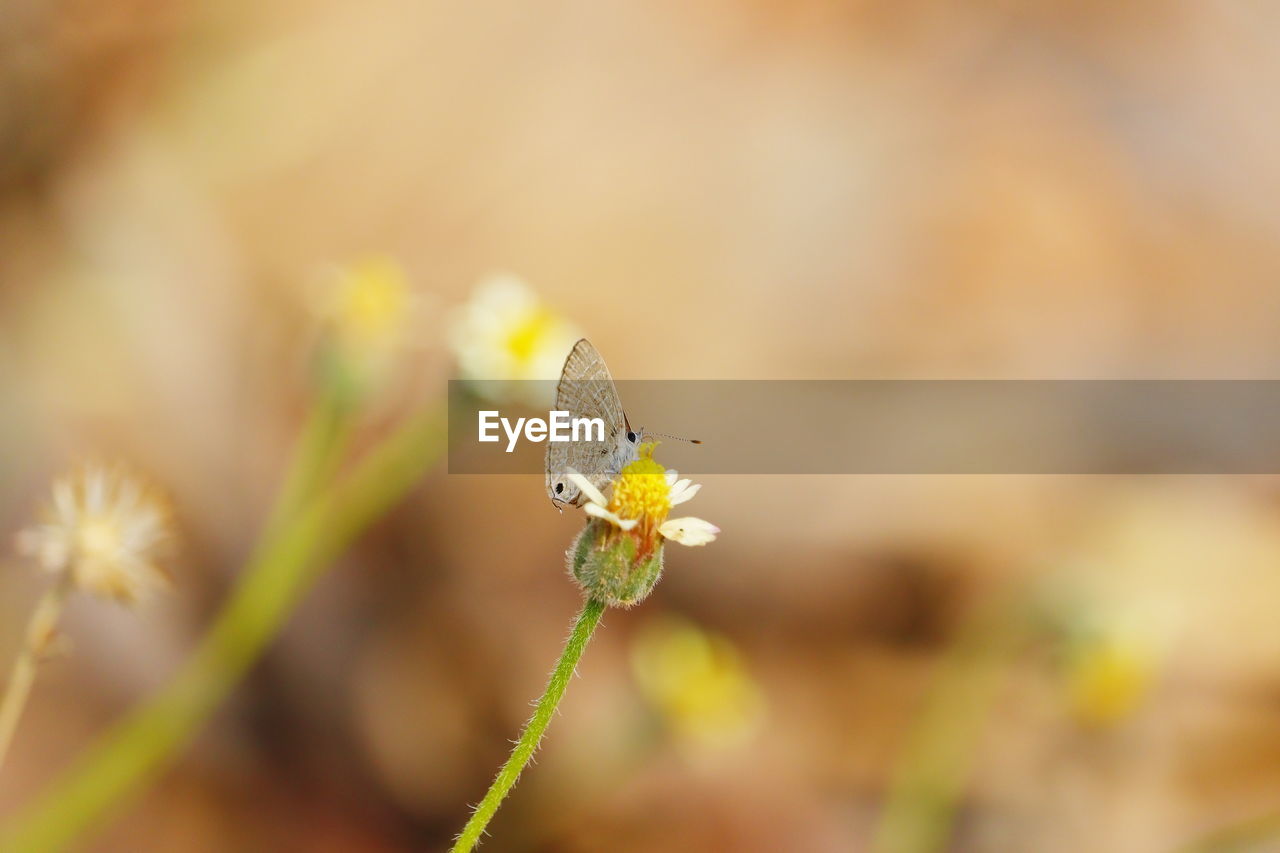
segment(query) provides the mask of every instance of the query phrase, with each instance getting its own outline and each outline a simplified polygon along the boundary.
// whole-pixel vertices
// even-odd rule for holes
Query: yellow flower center
[[[92,593],[126,602],[132,601],[135,597],[134,580],[126,569],[121,557],[123,544],[120,527],[113,519],[105,516],[95,516],[86,519],[78,526],[76,541],[78,553],[72,568],[76,584]]]
[[[347,340],[355,346],[367,346],[376,342],[392,340],[398,333],[407,316],[410,297],[407,283],[400,269],[389,260],[370,260],[353,267],[340,295],[336,313],[339,327]]]
[[[1082,721],[1089,724],[1103,726],[1119,722],[1135,711],[1149,690],[1154,677],[1155,665],[1152,654],[1140,645],[1117,638],[1096,641],[1096,646],[1080,653],[1068,674],[1068,687],[1073,708]]]
[[[507,335],[506,344],[507,350],[516,361],[523,364],[531,361],[540,349],[540,345],[556,322],[556,314],[544,307],[540,306],[531,310],[516,323]]]
[[[643,526],[655,528],[665,520],[670,509],[670,488],[667,482],[664,467],[651,458],[655,443],[646,443],[640,447],[640,458],[626,465],[614,485],[609,509],[623,519],[640,519]]]
[[[87,519],[78,527],[77,546],[82,557],[92,561],[110,561],[119,553],[122,543],[119,526],[112,520],[106,517],[100,516]]]

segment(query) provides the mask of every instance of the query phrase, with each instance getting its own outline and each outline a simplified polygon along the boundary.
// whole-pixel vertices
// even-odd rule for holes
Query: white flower
[[[18,551],[35,559],[43,569],[52,573],[68,573],[73,586],[86,592],[125,603],[133,603],[169,581],[157,559],[170,539],[169,514],[165,504],[143,485],[119,469],[91,465],[76,474],[56,481],[44,523],[18,533]]]
[[[565,355],[582,334],[568,321],[550,308],[519,278],[504,273],[480,281],[468,303],[458,311],[450,330],[450,342],[458,363],[460,377],[471,383],[478,393],[488,397],[520,397],[535,405],[550,404],[551,382],[524,384],[525,380],[557,380],[563,365]]]
[[[612,498],[608,499],[586,477],[570,469],[567,474],[589,500],[582,508],[588,515],[605,520],[622,531],[629,532],[639,529],[642,545],[654,545],[654,534],[687,546],[704,545],[714,540],[720,531],[718,527],[700,518],[686,517],[671,519],[667,517],[671,508],[692,499],[702,487],[680,478],[675,470],[665,470],[652,458],[653,444],[641,445],[639,458],[626,466],[613,484]]]

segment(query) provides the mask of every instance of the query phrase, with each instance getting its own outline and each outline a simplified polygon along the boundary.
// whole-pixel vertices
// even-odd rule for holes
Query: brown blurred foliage
[[[88,453],[128,457],[171,490],[185,540],[175,594],[137,614],[77,602],[66,623],[76,653],[45,668],[0,787],[0,814],[11,811],[177,666],[226,592],[263,522],[309,397],[307,288],[321,269],[376,251],[401,262],[431,315],[399,379],[364,415],[369,436],[412,405],[444,396],[447,313],[485,273],[513,269],[582,327],[624,378],[1269,377],[1278,361],[1280,161],[1276,156],[1280,18],[1267,6],[1192,3],[560,3],[529,5],[279,0],[258,4],[16,2],[0,20],[0,531],[25,525],[53,473]],[[708,477],[696,510],[725,531],[714,547],[671,554],[665,579],[642,609],[608,614],[535,766],[495,822],[485,851],[867,850],[909,728],[969,612],[998,591],[1023,584],[1070,618],[1141,641],[1151,686],[1096,726],[1072,708],[1125,675],[1128,656],[1073,670],[1045,638],[1015,656],[982,731],[950,843],[958,851],[1165,851],[1216,826],[1273,809],[1280,784],[1277,488],[1270,478]],[[561,560],[579,519],[552,513],[533,478],[448,477],[441,469],[325,576],[249,680],[172,770],[87,850],[441,850],[480,796],[541,687],[578,600]],[[738,649],[768,708],[762,726],[743,743],[705,750],[679,743],[644,699],[627,661],[637,631],[670,612],[725,635]],[[7,560],[0,576],[0,661],[9,659],[41,579]]]

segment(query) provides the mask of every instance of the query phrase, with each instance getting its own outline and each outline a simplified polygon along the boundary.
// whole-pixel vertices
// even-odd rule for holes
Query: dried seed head
[[[170,516],[167,505],[154,490],[118,466],[89,465],[54,482],[52,498],[44,510],[42,522],[19,533],[17,543],[18,552],[35,560],[45,571],[67,575],[75,589],[130,605],[168,583],[168,576],[159,562],[172,540]]]

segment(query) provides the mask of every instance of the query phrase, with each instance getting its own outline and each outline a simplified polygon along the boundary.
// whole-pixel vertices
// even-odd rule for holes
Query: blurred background
[[[376,256],[406,283],[413,307],[380,387],[362,398],[360,444],[412,409],[442,401],[459,363],[450,337],[478,282],[508,271],[602,350],[618,378],[1268,378],[1280,364],[1280,207],[1278,10],[1262,5],[1219,3],[560,2],[534,5],[331,0],[10,2],[0,22],[0,527],[4,538],[32,521],[53,477],[84,457],[127,460],[170,494],[180,541],[173,590],[135,611],[77,598],[63,621],[73,652],[44,666],[0,782],[0,816],[28,801],[112,721],[169,680],[224,600],[263,527],[314,392],[317,298],[337,271]],[[643,607],[608,613],[534,765],[492,824],[485,851],[1170,851],[1228,825],[1274,814],[1280,790],[1280,488],[1268,477],[713,477],[689,510],[723,529],[706,549],[668,549],[666,577]],[[562,564],[581,517],[551,511],[539,477],[448,476],[442,464],[317,582],[262,661],[170,770],[82,847],[90,851],[442,850],[480,797],[541,689],[580,599]],[[8,555],[0,563],[0,665],[7,668],[46,576]]]

